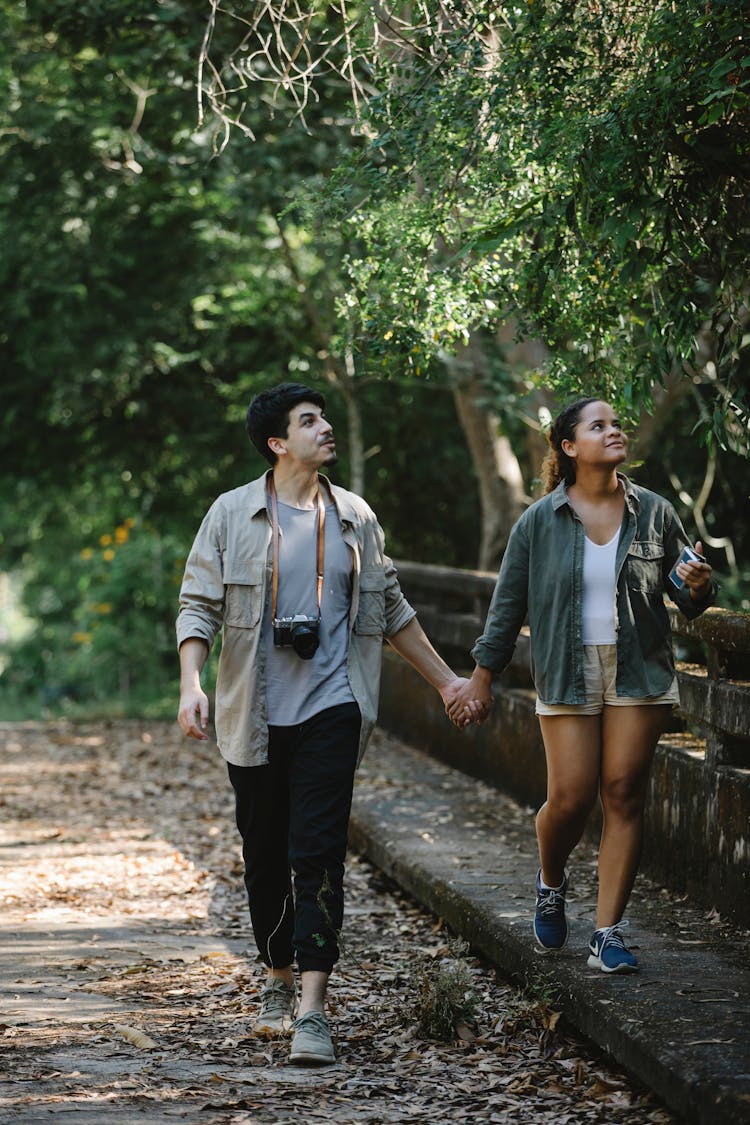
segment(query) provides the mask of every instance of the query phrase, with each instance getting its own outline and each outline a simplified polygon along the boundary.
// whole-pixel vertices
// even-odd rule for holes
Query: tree
[[[565,395],[593,385],[626,406],[650,405],[655,385],[677,370],[701,381],[705,410],[698,427],[744,455],[748,448],[748,334],[746,248],[750,226],[747,184],[750,162],[745,6],[742,0],[642,3],[638,0],[581,4],[574,0],[508,5],[423,0],[414,6],[342,4],[334,16],[326,4],[307,5],[307,19],[293,0],[265,0],[258,11],[275,35],[262,37],[259,24],[246,22],[241,47],[245,89],[269,83],[304,115],[323,74],[348,82],[368,146],[343,164],[326,194],[327,215],[354,227],[366,250],[349,264],[357,302],[358,343],[364,351],[387,353],[385,365],[425,373],[440,354],[455,354],[482,325],[494,329],[514,317],[526,335],[541,336],[550,351],[542,379]],[[707,323],[713,333],[713,357],[697,371],[695,339]],[[246,91],[236,88],[234,106]]]
[[[0,389],[0,537],[4,568],[22,567],[25,610],[37,625],[1,678],[21,696],[46,685],[47,696],[70,686],[101,699],[165,690],[176,668],[172,640],[179,566],[201,515],[218,492],[241,483],[264,468],[243,432],[244,411],[254,391],[288,376],[329,391],[329,354],[345,361],[343,345],[337,353],[335,303],[346,291],[339,231],[315,227],[296,203],[319,186],[348,123],[334,97],[317,104],[321,116],[339,115],[340,125],[315,140],[256,106],[257,141],[213,158],[212,129],[196,130],[194,64],[204,31],[202,3],[80,4],[58,1],[24,13],[21,5],[5,7],[7,42],[14,45],[0,62],[10,96],[0,108],[0,144],[5,172],[0,189],[1,289],[5,314],[0,333],[4,377]],[[371,385],[356,388],[376,422],[370,440],[371,499],[393,488],[391,468],[380,463],[376,445],[428,440],[431,428],[439,428],[448,459],[458,443],[435,394],[415,395],[417,420],[402,418],[392,396]],[[447,561],[472,562],[472,506],[466,505],[457,545],[441,524],[423,532],[424,550]],[[464,492],[459,476],[438,494],[429,472],[417,469],[408,482],[433,512]],[[395,529],[394,543],[415,556],[419,529],[393,505],[387,509]],[[328,406],[339,433],[346,422],[346,406],[333,389]],[[341,480],[357,461],[356,448],[342,458]]]

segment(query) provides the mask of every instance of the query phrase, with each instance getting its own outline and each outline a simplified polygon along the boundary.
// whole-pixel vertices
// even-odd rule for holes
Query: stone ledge
[[[673,746],[667,733],[658,748],[649,786],[643,870],[678,892],[688,891],[708,909],[713,907],[739,924],[750,928],[750,770],[726,766],[704,766],[703,756],[694,752],[696,740],[687,748],[684,735],[676,735]],[[425,748],[434,758],[492,785],[522,803],[537,809],[545,799],[546,765],[539,724],[534,713],[534,691],[496,684],[496,702],[491,717],[481,726],[462,732],[448,724],[434,690],[401,661],[387,652],[383,664],[380,726],[412,745]],[[590,832],[598,836],[599,823],[596,810],[590,822]]]
[[[595,889],[593,849],[580,845],[574,854],[569,911],[572,936],[566,951],[551,958],[537,955],[531,933],[534,876],[537,866],[533,819],[529,812],[492,788],[378,732],[356,784],[350,841],[414,897],[438,915],[508,976],[533,991],[543,991],[573,1024],[653,1090],[691,1125],[747,1125],[750,1121],[750,1053],[745,1032],[750,1023],[750,973],[747,968],[748,936],[712,924],[701,911],[673,899],[639,877],[630,905],[631,945],[638,950],[642,970],[633,976],[612,977],[587,969],[585,948],[593,926]]]

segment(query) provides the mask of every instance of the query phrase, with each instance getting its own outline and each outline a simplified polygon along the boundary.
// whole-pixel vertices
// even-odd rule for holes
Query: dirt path
[[[286,1042],[260,1042],[248,1034],[261,975],[253,960],[228,783],[216,749],[188,743],[168,724],[118,723],[104,725],[0,725],[0,953],[0,1121],[7,1124],[195,1121],[207,1125],[302,1125],[324,1121],[338,1125],[437,1125],[442,1122],[607,1123],[674,1123],[676,1119],[580,1040],[559,1026],[557,1014],[495,978],[493,970],[459,949],[440,922],[414,906],[363,861],[350,857],[343,959],[331,985],[332,1017],[340,1063],[323,1071],[288,1066]],[[451,982],[451,974],[467,974],[465,985],[476,1010],[473,1026],[463,1023],[450,1043],[420,1038],[417,1016],[436,988]]]

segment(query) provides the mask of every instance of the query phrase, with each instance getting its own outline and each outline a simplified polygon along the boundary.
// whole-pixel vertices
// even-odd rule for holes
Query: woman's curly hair
[[[574,461],[563,452],[561,443],[565,440],[574,440],[575,430],[579,423],[582,411],[590,404],[601,400],[595,397],[588,397],[577,400],[563,408],[550,427],[547,437],[550,447],[541,467],[541,476],[545,494],[552,492],[563,479],[567,485],[574,484],[576,477],[576,466]]]

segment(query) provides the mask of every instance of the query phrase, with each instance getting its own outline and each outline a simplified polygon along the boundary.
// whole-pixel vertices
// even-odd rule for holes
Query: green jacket
[[[265,673],[260,635],[272,575],[272,531],[267,509],[267,475],[218,497],[205,516],[186,563],[176,627],[178,647],[189,638],[202,638],[210,649],[220,628],[223,634],[216,689],[215,722],[218,744],[223,757],[237,766],[254,766],[267,762],[268,738]],[[383,637],[397,634],[416,614],[401,592],[394,566],[384,552],[384,535],[371,508],[359,496],[326,481],[340,517],[343,538],[353,553],[353,575],[347,668],[350,686],[361,712],[360,758],[377,718]]]
[[[520,628],[528,616],[531,638],[532,675],[539,698],[547,704],[579,704],[585,702],[582,630],[582,573],[585,530],[569,501],[564,481],[556,489],[529,507],[511,531],[482,636],[478,640],[471,654],[477,664],[498,673],[509,664]],[[716,585],[704,601],[696,603],[685,586],[679,591],[667,577],[684,546],[690,542],[674,508],[665,499],[622,476],[626,500],[616,557],[616,576],[617,696],[647,698],[667,692],[675,673],[669,621],[663,596],[665,591],[688,619],[696,618],[715,599]]]

